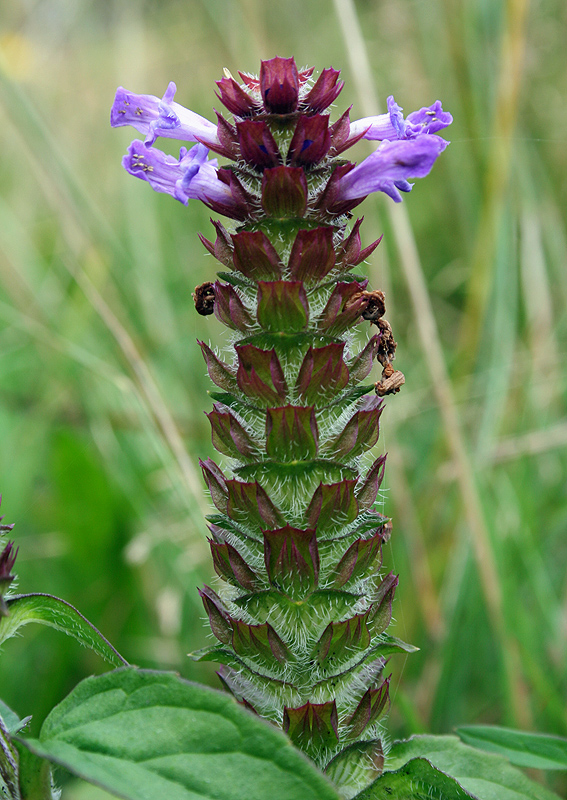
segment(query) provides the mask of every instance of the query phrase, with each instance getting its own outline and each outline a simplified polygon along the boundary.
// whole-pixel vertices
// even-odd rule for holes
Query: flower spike
[[[122,163],[127,172],[186,205],[194,198],[231,221],[230,226],[213,219],[214,238],[199,237],[206,250],[220,265],[221,272],[195,289],[196,311],[230,329],[230,338],[223,354],[199,341],[210,378],[217,387],[209,417],[213,447],[223,456],[223,470],[211,458],[200,462],[215,513],[209,517],[210,549],[218,583],[199,592],[217,643],[194,657],[221,662],[219,678],[240,704],[275,723],[335,781],[355,770],[361,793],[383,770],[382,720],[389,707],[389,678],[383,675],[388,654],[413,650],[387,634],[399,577],[382,573],[383,545],[389,538],[393,523],[376,508],[387,460],[378,448],[383,400],[402,386],[404,375],[392,366],[397,347],[386,313],[385,294],[351,271],[372,256],[381,239],[364,245],[361,238],[362,217],[352,221],[352,212],[370,193],[382,192],[398,203],[412,188],[412,181],[426,176],[449,143],[439,135],[453,120],[438,101],[404,117],[400,106],[389,96],[386,114],[351,121],[350,108],[334,115],[332,107],[344,86],[337,69],[327,68],[313,78],[311,68],[298,69],[294,58],[277,57],[261,62],[259,75],[227,72],[217,83],[217,95],[228,111],[212,122],[176,103],[173,82],[161,98],[118,90],[110,115],[113,127],[132,126],[138,133]],[[0,553],[0,593],[10,580],[16,552],[10,542]],[[363,138],[376,144],[374,152],[357,165],[345,153]],[[158,148],[160,136],[191,144],[175,158]],[[352,329],[369,330],[366,343],[356,347]],[[230,160],[223,167],[208,151]],[[370,377],[377,361],[383,377]]]

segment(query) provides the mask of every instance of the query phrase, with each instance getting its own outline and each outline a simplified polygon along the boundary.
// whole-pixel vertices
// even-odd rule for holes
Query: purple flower
[[[363,138],[370,140],[380,140],[413,139],[424,134],[433,134],[443,129],[452,123],[452,114],[443,111],[441,102],[437,101],[429,107],[423,107],[418,111],[412,112],[405,120],[402,113],[402,109],[394,100],[393,95],[387,98],[388,113],[364,118],[355,121],[350,124],[350,138],[359,135],[364,131]]]
[[[186,205],[190,198],[200,199],[216,212],[243,222],[254,222],[262,213],[274,218],[310,216],[312,210],[337,216],[350,212],[368,193],[381,190],[397,202],[412,188],[409,178],[425,176],[448,142],[434,135],[453,122],[450,114],[443,111],[440,100],[405,117],[392,96],[387,100],[388,113],[350,122],[348,111],[330,126],[328,114],[319,113],[335,100],[342,86],[337,70],[325,69],[312,87],[309,81],[312,70],[298,71],[293,59],[277,57],[262,63],[259,79],[241,73],[242,85],[228,75],[217,82],[220,99],[234,116],[233,122],[217,114],[217,125],[174,102],[175,84],[170,83],[162,99],[151,95],[137,95],[119,87],[110,113],[113,127],[133,125],[146,139],[134,141],[122,163],[129,173],[147,181],[154,190],[169,194]],[[362,138],[382,142],[375,153],[358,166],[337,160],[342,153]],[[199,144],[190,150],[182,149],[179,160],[152,147],[159,136]],[[207,160],[208,148],[234,162],[231,166],[218,168],[216,160]],[[290,136],[281,140],[282,117]],[[316,170],[318,177],[316,182],[306,180]]]
[[[116,127],[131,125],[146,137],[146,143],[153,144],[158,137],[171,138],[183,141],[201,141],[209,145],[219,144],[216,125],[198,114],[173,101],[176,90],[176,83],[170,82],[162,100],[152,95],[137,95],[129,92],[122,87],[118,87],[111,111],[111,126]]]
[[[123,159],[122,164],[129,174],[147,181],[155,191],[167,193],[187,206],[188,199],[199,199],[206,203],[217,202],[232,205],[234,201],[230,188],[217,178],[217,159],[207,160],[208,150],[203,144],[197,144],[189,150],[181,147],[179,160],[139,140],[134,140],[129,147],[127,155]]]
[[[340,179],[338,202],[362,198],[375,191],[383,191],[398,203],[402,200],[399,191],[410,191],[412,185],[408,183],[408,178],[417,178],[427,176],[436,159],[449,143],[438,136],[425,134],[409,140],[384,141],[376,151]]]

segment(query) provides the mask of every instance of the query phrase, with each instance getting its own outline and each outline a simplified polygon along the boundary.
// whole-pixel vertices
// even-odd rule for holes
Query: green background
[[[389,451],[383,507],[395,522],[384,566],[401,574],[392,633],[422,648],[419,654],[393,660],[391,735],[449,731],[458,723],[488,722],[567,735],[567,536],[566,470],[567,142],[566,6],[562,0],[359,0],[354,9],[347,0],[264,3],[257,0],[124,3],[80,0],[2,0],[0,11],[0,484],[5,522],[17,522],[19,591],[52,592],[75,604],[136,665],[178,670],[185,677],[217,685],[212,666],[193,664],[185,655],[208,641],[197,586],[213,580],[203,515],[209,509],[196,462],[213,454],[207,419],[209,382],[196,338],[227,348],[229,340],[216,319],[196,315],[190,293],[217,269],[196,238],[198,230],[212,237],[208,210],[195,202],[187,208],[126,175],[119,164],[134,129],[110,130],[108,117],[116,86],[161,96],[170,80],[178,83],[177,101],[211,119],[221,69],[258,72],[260,58],[294,55],[298,64],[340,68],[346,83],[332,118],[352,103],[352,120],[382,110],[390,93],[407,113],[441,99],[456,121],[444,134],[452,143],[427,179],[418,181],[399,211],[386,197],[371,196],[361,207],[363,244],[385,235],[366,267],[373,287],[386,290],[388,314],[399,344],[396,365],[407,377],[402,393],[389,399],[376,452]],[[0,696],[22,715],[34,713],[33,731],[49,710],[85,675],[105,669],[99,660],[58,633],[30,627],[4,647],[0,661]],[[370,147],[361,143],[351,157],[363,159]],[[162,148],[175,153],[176,142],[161,140]]]

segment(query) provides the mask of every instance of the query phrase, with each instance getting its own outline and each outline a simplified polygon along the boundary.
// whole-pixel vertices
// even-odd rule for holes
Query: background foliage
[[[129,3],[107,0],[4,0],[0,5],[0,408],[0,487],[7,522],[17,521],[19,590],[51,592],[68,599],[94,622],[131,663],[177,670],[186,677],[217,685],[212,668],[190,662],[185,654],[204,645],[207,636],[197,589],[212,573],[203,518],[208,508],[196,461],[213,454],[207,419],[209,381],[195,338],[225,345],[216,319],[196,316],[190,295],[195,285],[211,278],[214,269],[196,234],[212,235],[205,208],[180,205],[125,175],[119,162],[134,131],[109,129],[108,116],[116,85],[161,96],[169,80],[178,82],[177,101],[210,118],[214,85],[224,68],[257,72],[261,58],[294,55],[298,63],[341,68],[346,84],[340,107],[353,103],[352,119],[376,112],[391,92],[407,112],[440,98],[456,119],[446,136],[453,142],[427,179],[416,184],[401,213],[377,197],[365,201],[364,243],[385,234],[368,267],[372,286],[387,291],[388,315],[399,342],[397,365],[406,375],[406,387],[387,403],[379,446],[389,451],[384,503],[395,529],[384,563],[401,574],[394,633],[420,647],[422,653],[394,662],[392,735],[449,731],[460,722],[491,722],[567,735],[567,689],[566,316],[567,294],[565,42],[567,6],[556,0],[357,0],[355,16],[347,0],[265,3],[260,0],[166,0]],[[82,676],[103,670],[103,664],[58,633],[30,629],[6,647],[0,663],[0,694],[21,716],[33,712],[36,725]]]

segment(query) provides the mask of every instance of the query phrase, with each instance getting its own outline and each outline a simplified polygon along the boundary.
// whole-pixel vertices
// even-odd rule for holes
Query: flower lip
[[[205,118],[173,101],[176,90],[176,83],[170,82],[162,99],[152,95],[138,95],[130,92],[122,87],[118,88],[111,111],[111,127],[130,125],[145,137],[148,144],[153,144],[158,137],[171,138],[189,142],[201,141],[212,144],[218,144],[217,126]]]
[[[451,113],[443,111],[441,101],[437,101],[429,107],[424,107],[417,111],[411,113],[404,119],[402,109],[395,101],[392,95],[387,98],[388,113],[362,118],[351,123],[350,130],[350,137],[362,134],[362,138],[380,141],[402,139],[413,139],[424,134],[434,134],[451,124],[453,120]]]
[[[407,118],[406,123],[408,129],[411,125],[413,135],[418,135],[422,133],[433,134],[445,128],[453,122],[453,116],[448,112],[444,112],[441,101],[438,100],[429,107],[424,107],[417,111],[410,113]]]
[[[158,115],[159,98],[152,95],[138,95],[130,92],[122,87],[118,87],[111,110],[110,118],[111,126],[116,127],[131,125],[144,135],[148,132],[150,123],[156,119]]]

